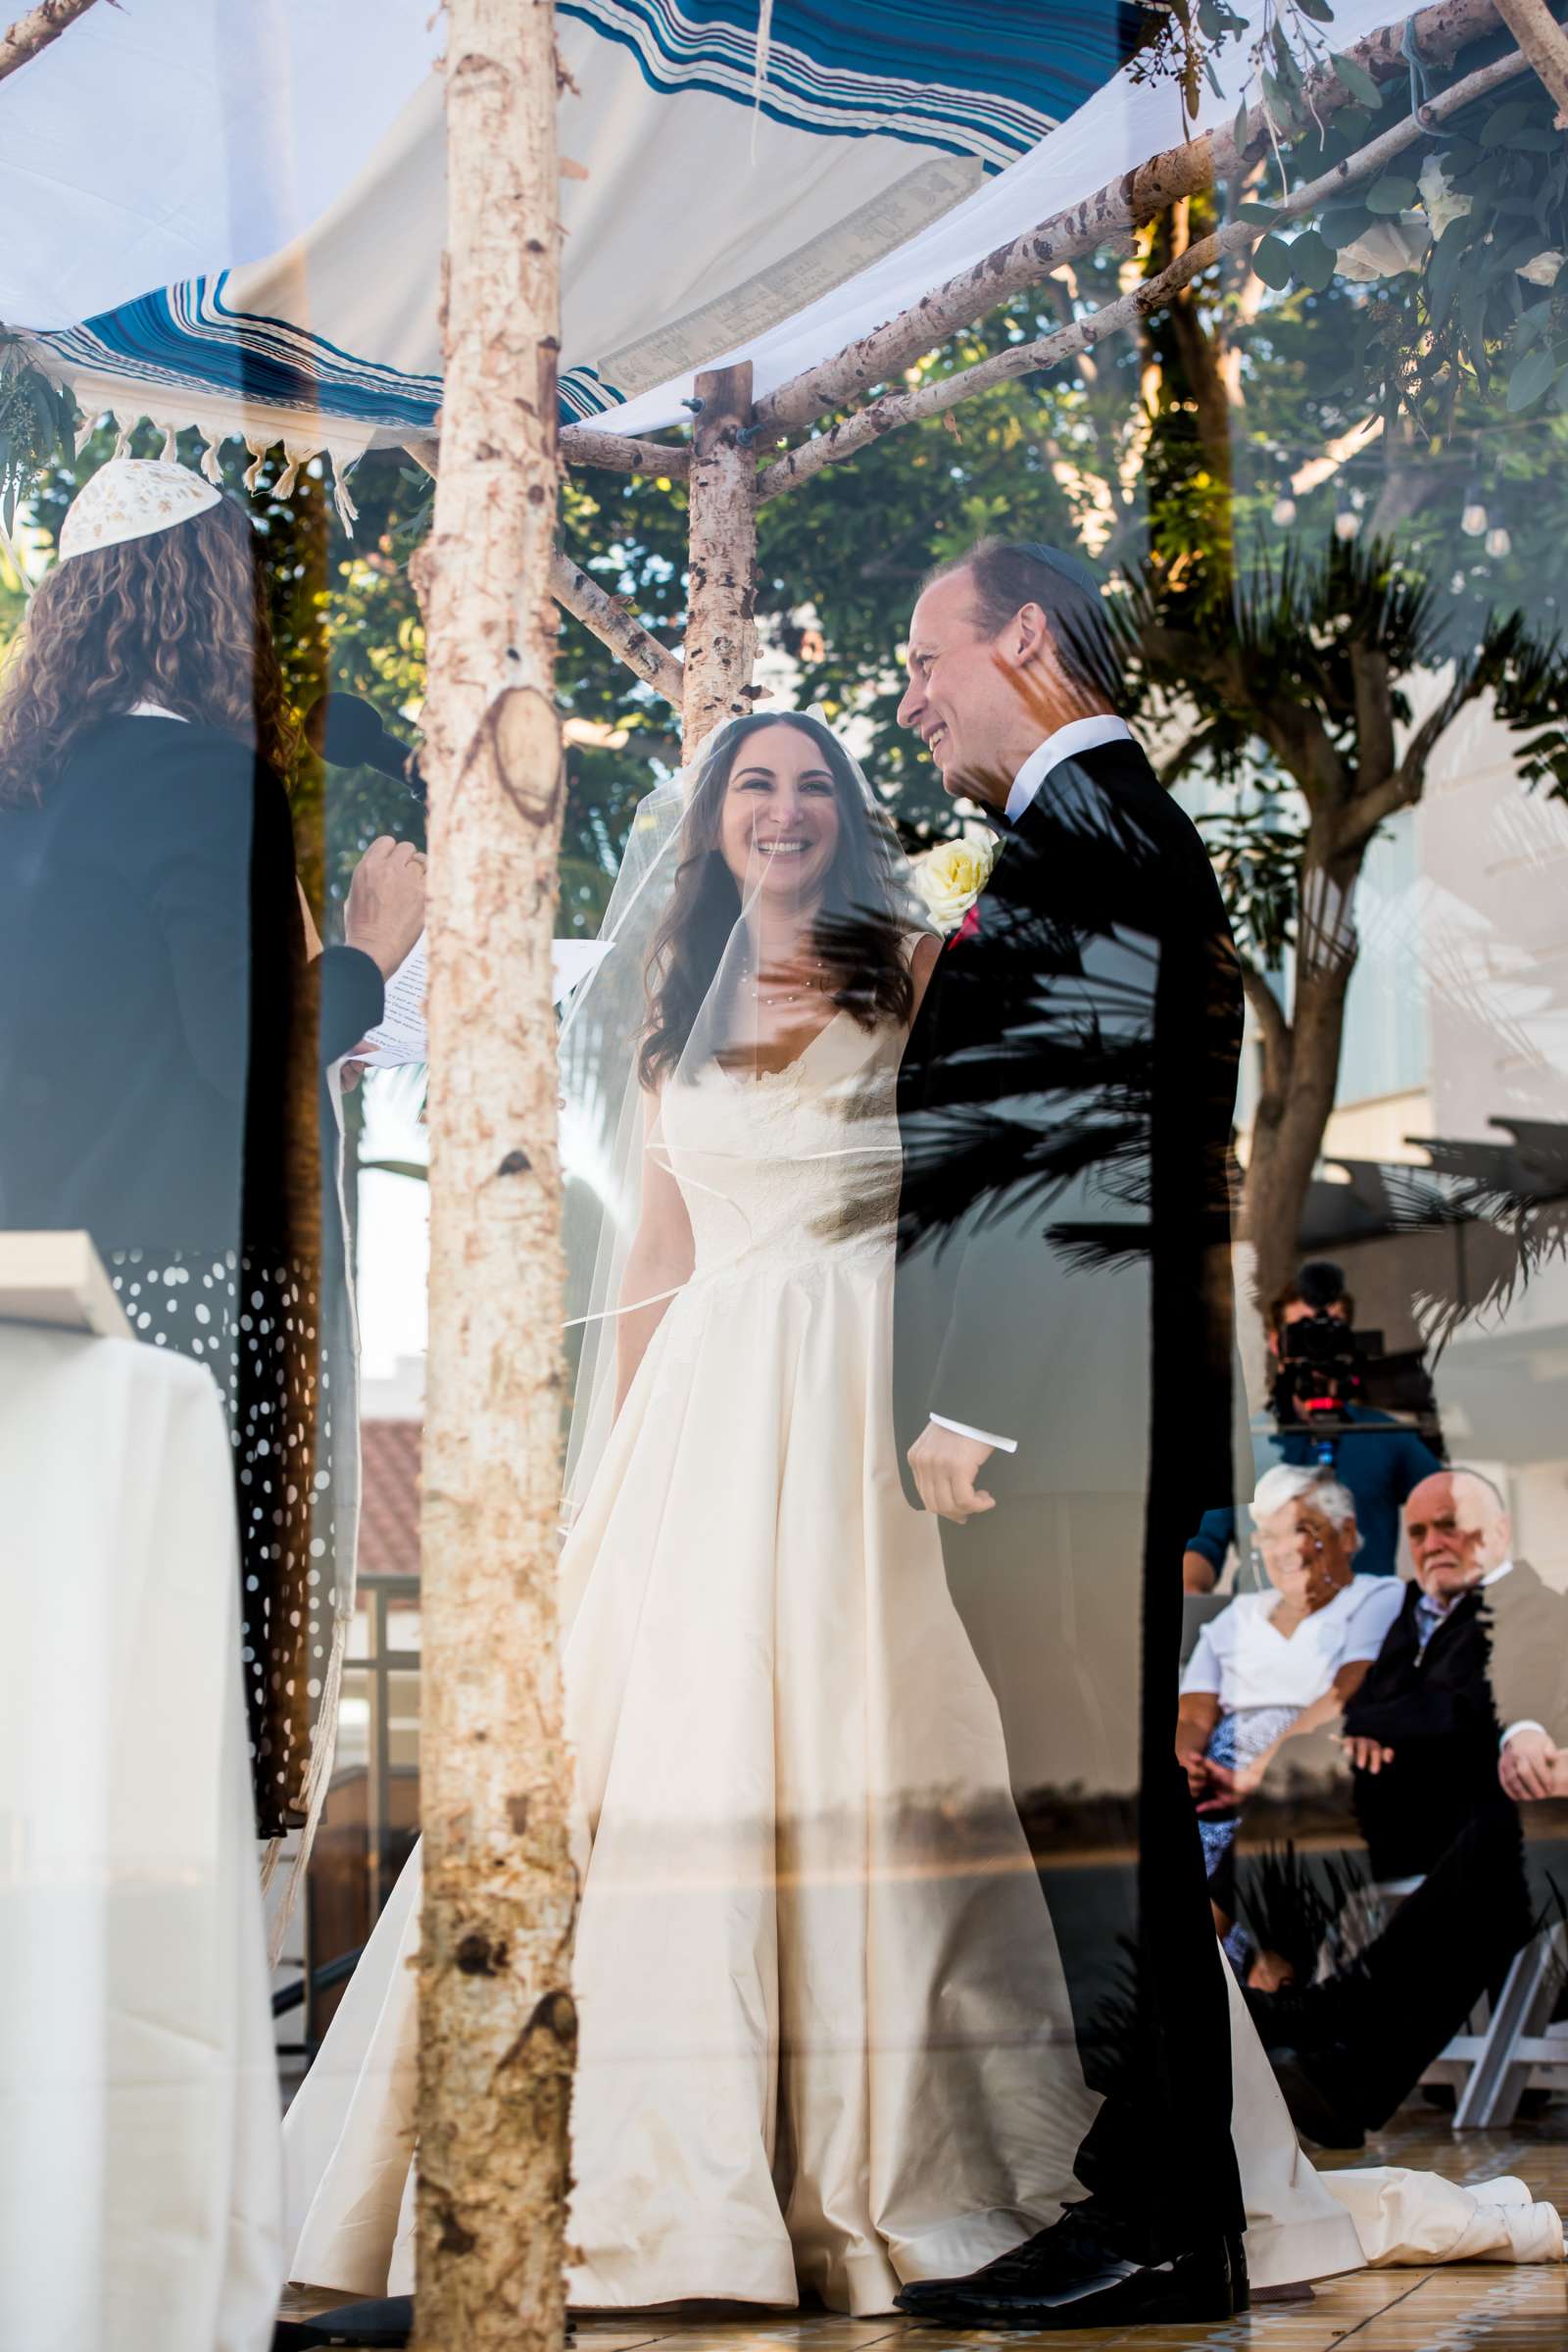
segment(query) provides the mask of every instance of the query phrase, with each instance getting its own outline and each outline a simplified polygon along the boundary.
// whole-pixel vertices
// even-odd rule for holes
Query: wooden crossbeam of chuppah
[[[0,33],[0,80],[16,72],[58,38],[67,28],[95,4],[95,0],[39,0],[39,4]]]
[[[685,690],[681,661],[638,622],[625,606],[565,555],[558,552],[551,568],[550,589],[555,602],[596,635],[621,662],[680,710]],[[438,440],[427,437],[406,441],[405,450],[432,478],[438,474],[440,448]],[[690,470],[691,451],[677,448],[657,453],[673,462],[660,469],[673,476]],[[613,436],[595,434],[588,437],[595,444],[612,440]],[[627,443],[629,452],[653,448],[651,444]],[[581,462],[602,463],[597,452]],[[566,447],[570,433],[562,433],[561,448]],[[642,470],[641,465],[631,464],[625,470]]]

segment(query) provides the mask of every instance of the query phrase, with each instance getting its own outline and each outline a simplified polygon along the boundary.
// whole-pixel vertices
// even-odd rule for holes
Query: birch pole
[[[1568,128],[1568,35],[1543,0],[1494,0],[1499,14],[1538,76],[1558,107],[1555,128]]]
[[[758,559],[757,467],[752,449],[752,366],[747,364],[698,374],[694,389],[699,404],[689,481],[689,598],[683,653],[683,725],[685,757],[723,718],[749,711],[757,644],[755,619]]]
[[[423,1907],[420,1960],[416,2348],[425,2352],[558,2352],[564,2337],[564,2227],[575,2023],[568,1977],[576,1886],[566,1838],[568,1779],[558,1674],[555,1591],[562,1388],[556,1040],[550,971],[564,776],[553,696],[554,614],[549,590],[556,517],[559,274],[554,0],[449,0],[446,85],[449,220],[443,325],[445,394],[432,532],[416,572],[427,624],[426,775],[429,781],[430,1306],[421,1538]]]
[[[94,4],[96,0],[40,0],[40,4],[0,33],[0,79],[6,78],[59,38],[63,32]]]

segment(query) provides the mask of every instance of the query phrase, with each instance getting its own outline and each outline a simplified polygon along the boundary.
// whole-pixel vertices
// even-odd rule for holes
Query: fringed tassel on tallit
[[[318,444],[304,444],[285,439],[283,446],[285,462],[284,469],[273,489],[272,495],[280,501],[286,499],[294,489],[300,467],[308,464],[320,453]]]
[[[358,461],[358,453],[344,448],[339,444],[327,443],[326,454],[332,469],[334,503],[338,517],[346,534],[352,537],[354,524],[358,518],[358,510],[348,489],[348,478]]]

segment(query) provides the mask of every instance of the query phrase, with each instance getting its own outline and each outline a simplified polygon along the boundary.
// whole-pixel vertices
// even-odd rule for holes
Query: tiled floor
[[[1478,2265],[1367,2272],[1318,2286],[1311,2302],[1259,2306],[1245,2320],[1206,2328],[1140,2328],[1001,2338],[1004,2345],[1121,2346],[1133,2352],[1334,2352],[1351,2343],[1355,2352],[1568,2352],[1568,2268]],[[828,2315],[779,2313],[731,2318],[709,2311],[680,2318],[664,2314],[578,2322],[577,2352],[638,2352],[657,2345],[668,2352],[975,2352],[997,2340],[984,2332],[953,2333],[890,2320],[852,2322]],[[1568,2104],[1558,2101],[1544,2124],[1499,2133],[1450,2134],[1440,2117],[1410,2110],[1352,2163],[1396,2163],[1439,2170],[1462,2182],[1513,2173],[1527,2180],[1537,2197],[1568,2209]],[[307,2316],[303,2297],[291,2306],[291,2316]]]

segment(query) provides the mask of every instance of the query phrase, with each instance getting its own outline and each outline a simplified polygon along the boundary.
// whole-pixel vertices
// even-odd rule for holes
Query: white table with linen
[[[216,1386],[198,1364],[134,1342],[0,1323],[0,1606],[8,1672],[0,1728],[0,2345],[61,2352],[266,2352],[282,2278],[280,2114],[249,1779],[239,1646],[238,1573],[228,1438]]]

